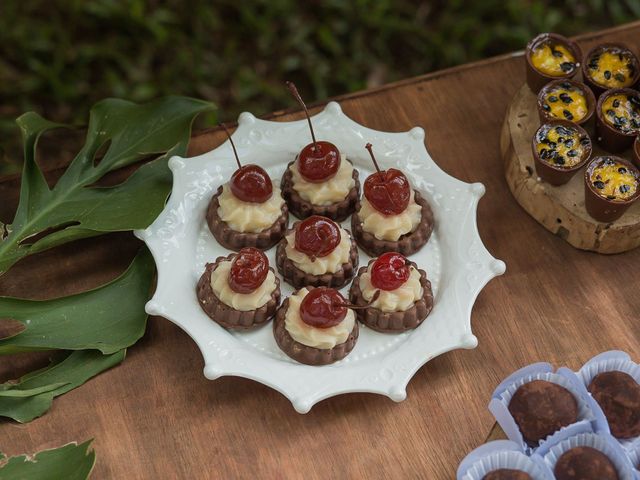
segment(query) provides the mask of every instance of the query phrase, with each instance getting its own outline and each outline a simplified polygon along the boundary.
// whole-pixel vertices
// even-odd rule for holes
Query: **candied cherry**
[[[377,171],[368,177],[364,183],[364,194],[366,198],[376,210],[385,215],[394,215],[402,213],[408,207],[411,192],[411,188],[407,177],[399,170],[392,168],[385,170],[380,170],[376,160],[372,151],[372,146],[369,142],[365,148],[369,151],[375,167]]]
[[[332,143],[325,141],[316,141],[315,135],[308,110],[297,89],[293,82],[285,82],[294,97],[301,105],[305,113],[311,133],[313,142],[303,148],[298,157],[298,169],[302,177],[307,181],[313,183],[321,183],[335,176],[340,166],[341,159],[338,148]]]
[[[303,322],[308,325],[318,328],[329,328],[338,324],[346,317],[347,311],[347,302],[338,290],[326,287],[319,287],[310,290],[300,304],[300,315]]]
[[[231,144],[238,167],[231,178],[230,187],[232,194],[241,201],[253,203],[262,203],[266,201],[271,197],[273,189],[271,180],[266,171],[261,167],[255,164],[241,165],[238,154],[230,133],[225,125],[221,124]]]
[[[410,268],[405,257],[399,253],[395,252],[388,252],[383,254],[374,261],[371,268],[371,283],[376,288],[387,291],[395,290],[401,286],[409,279],[410,273]]]
[[[295,249],[307,255],[312,258],[323,257],[328,255],[337,247],[341,240],[341,235],[339,226],[330,219],[322,216],[313,215],[297,224],[295,231]]]
[[[229,286],[234,292],[242,294],[247,294],[252,292],[262,285],[267,276],[269,269],[269,263],[265,254],[259,249],[252,247],[247,247],[241,249],[233,259],[229,275]]]

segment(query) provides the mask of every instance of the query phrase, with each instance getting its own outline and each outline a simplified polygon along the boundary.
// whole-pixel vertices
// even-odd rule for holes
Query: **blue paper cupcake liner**
[[[533,480],[553,480],[554,476],[541,458],[531,458],[524,454],[516,443],[508,440],[501,440],[488,443],[481,446],[471,452],[464,458],[459,467],[456,476],[457,480],[482,480],[484,476],[493,471],[504,468],[511,469],[520,470],[529,474]]]

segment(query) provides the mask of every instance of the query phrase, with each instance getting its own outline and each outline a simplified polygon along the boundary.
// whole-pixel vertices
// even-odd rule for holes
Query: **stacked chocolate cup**
[[[531,40],[527,46],[525,56],[527,84],[537,96],[537,107],[541,125],[534,135],[532,146],[535,168],[540,179],[554,186],[564,185],[579,171],[584,169],[585,205],[588,213],[597,221],[609,223],[618,220],[640,196],[640,93],[636,90],[640,77],[640,62],[634,52],[626,45],[609,43],[596,46],[584,55],[576,43],[558,34],[544,33]],[[630,161],[620,156],[592,156],[591,134],[603,150],[620,155],[631,148]],[[600,166],[614,162],[623,173],[619,175],[610,168],[603,172]],[[583,148],[572,148],[576,139],[580,139]],[[559,126],[567,135],[554,135]],[[554,139],[547,138],[550,131]],[[569,148],[565,147],[569,135]]]

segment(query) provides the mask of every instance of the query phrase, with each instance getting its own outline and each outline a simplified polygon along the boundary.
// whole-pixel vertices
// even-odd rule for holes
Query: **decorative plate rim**
[[[445,316],[454,326],[432,351],[425,353],[419,342],[429,336],[428,321],[412,333],[399,348],[344,368],[345,374],[336,375],[340,365],[317,367],[283,362],[246,347],[221,327],[205,334],[190,319],[202,314],[195,296],[196,279],[192,270],[181,272],[190,289],[194,301],[176,284],[179,280],[174,271],[186,254],[179,247],[189,233],[194,234],[196,226],[189,222],[190,212],[211,189],[207,185],[207,170],[203,166],[224,149],[228,149],[228,140],[210,152],[187,160],[175,156],[168,162],[174,178],[172,193],[162,212],[148,228],[135,231],[135,235],[147,244],[157,265],[158,277],[156,291],[144,308],[149,315],[161,315],[176,324],[192,337],[200,349],[205,361],[204,374],[209,380],[225,376],[239,376],[260,382],[280,392],[288,398],[299,413],[306,413],[319,401],[342,393],[365,392],[383,394],[397,402],[406,399],[406,386],[417,370],[432,358],[457,348],[473,349],[478,342],[471,329],[471,311],[478,294],[491,279],[504,273],[506,264],[491,255],[482,242],[477,227],[477,206],[486,189],[482,183],[466,183],[451,176],[439,168],[426,150],[424,129],[416,126],[405,132],[384,132],[370,129],[345,116],[337,102],[329,102],[322,111],[313,116],[315,125],[324,121],[331,122],[368,140],[377,139],[409,153],[417,164],[411,165],[409,159],[404,170],[414,184],[426,190],[436,216],[436,230],[441,222],[456,235],[444,237],[443,247],[457,266],[446,274],[446,288],[442,288],[430,317]],[[234,142],[240,146],[252,144],[252,135],[272,129],[298,128],[306,125],[306,120],[279,122],[258,119],[250,113],[244,112],[238,117],[238,127],[233,134]],[[430,178],[437,177],[440,184],[456,192],[457,198],[435,191],[434,185],[421,175],[427,172]],[[379,158],[379,163],[388,165],[385,158]],[[195,215],[203,222],[203,214]]]

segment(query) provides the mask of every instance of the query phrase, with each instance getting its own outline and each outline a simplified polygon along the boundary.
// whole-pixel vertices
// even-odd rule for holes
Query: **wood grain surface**
[[[494,424],[486,405],[498,381],[516,369],[540,359],[576,368],[598,352],[614,348],[628,351],[638,361],[640,335],[638,281],[639,249],[615,256],[604,256],[577,250],[544,229],[516,204],[505,182],[499,147],[500,129],[508,103],[525,79],[521,55],[509,55],[338,98],[347,116],[380,131],[405,131],[418,124],[425,128],[427,149],[445,171],[467,182],[483,182],[488,190],[478,209],[480,235],[491,253],[507,262],[507,274],[492,281],[479,296],[471,318],[480,346],[439,356],[418,371],[408,387],[408,399],[398,405],[382,395],[350,394],[322,401],[307,415],[297,415],[288,400],[275,391],[247,379],[227,378],[208,382],[202,374],[203,362],[195,343],[174,325],[161,318],[151,318],[146,336],[129,353],[123,364],[54,401],[52,411],[26,426],[0,420],[0,449],[9,455],[94,437],[98,457],[94,478],[403,478],[452,479],[461,457],[484,441]],[[119,274],[140,246],[130,235],[120,234],[80,242],[26,259],[0,279],[0,294],[42,298],[65,294],[99,284]],[[620,41],[634,44],[640,33],[640,22],[578,38],[584,50],[601,41]],[[11,378],[44,361],[42,354],[0,359],[0,380]],[[16,179],[0,183],[0,221],[10,221],[17,201]],[[221,143],[223,134],[211,130],[193,139],[192,153],[205,151]],[[300,118],[300,112],[278,112],[269,116],[284,120]]]
[[[622,217],[615,222],[607,223],[598,222],[589,215],[585,207],[584,167],[577,172],[566,185],[554,186],[538,179],[535,169],[535,163],[532,151],[532,139],[540,123],[535,96],[525,83],[515,94],[507,110],[501,133],[501,152],[505,165],[505,175],[508,186],[519,203],[530,215],[551,232],[555,233],[577,248],[608,254],[625,252],[640,246],[640,201],[632,205]],[[593,126],[587,130],[593,141],[593,156],[609,154],[598,145]],[[632,161],[633,157],[631,149],[617,155]]]

